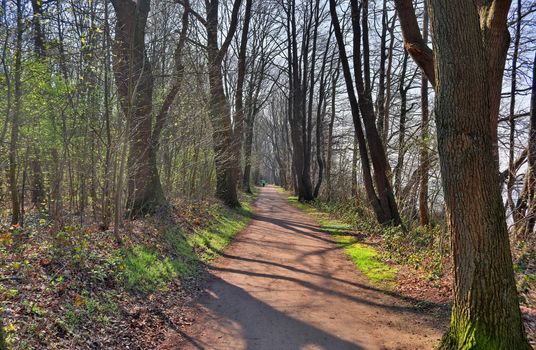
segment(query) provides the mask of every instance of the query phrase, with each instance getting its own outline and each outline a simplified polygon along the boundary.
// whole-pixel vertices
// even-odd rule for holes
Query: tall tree
[[[12,213],[11,221],[12,225],[21,224],[21,213],[17,173],[17,163],[18,159],[17,154],[22,102],[22,52],[24,25],[23,20],[23,10],[24,6],[22,0],[16,0],[16,35],[14,85],[14,91],[15,103],[11,122],[12,122],[10,143],[9,148],[9,183],[11,195]]]
[[[421,123],[421,135],[419,161],[419,214],[420,224],[424,226],[429,224],[428,199],[429,164],[430,164],[428,152],[429,124],[428,82],[425,74],[421,74],[421,112],[422,116]],[[422,31],[424,45],[428,45],[428,33],[429,21],[427,3],[425,2],[423,17],[423,26]]]
[[[241,167],[241,155],[243,135],[244,117],[244,107],[243,96],[244,84],[246,73],[246,57],[250,22],[251,18],[252,0],[246,0],[244,15],[244,21],[243,25],[238,56],[238,66],[237,83],[235,97],[235,118],[234,122],[235,126],[234,131],[234,151],[235,153],[234,158],[236,175],[235,176],[237,181],[239,178]]]
[[[112,0],[116,15],[116,21],[113,62],[115,78],[120,105],[127,120],[129,139],[127,196],[127,216],[136,217],[149,213],[153,213],[163,207],[166,202],[162,188],[156,164],[156,152],[152,138],[152,100],[154,80],[151,65],[146,55],[145,40],[145,31],[151,4],[149,0],[134,1],[130,0]]]
[[[231,111],[224,88],[222,69],[222,63],[237,28],[238,17],[241,0],[234,0],[228,31],[220,46],[219,39],[219,25],[220,21],[219,10],[219,0],[211,0],[206,2],[206,18],[203,22],[207,32],[207,44],[208,66],[210,91],[209,96],[209,112],[213,130],[213,137],[216,171],[216,196],[230,206],[239,206],[236,172],[234,163],[234,136],[231,119]]]
[[[420,32],[411,0],[395,0],[402,27],[406,48],[434,85],[436,93],[436,119],[439,156],[454,263],[454,299],[450,329],[443,338],[440,349],[530,349],[521,318],[514,275],[503,202],[499,186],[498,165],[496,161],[496,128],[502,76],[508,43],[507,18],[510,2],[497,0],[476,4],[460,0],[444,1],[430,0],[429,5],[434,53],[425,45]]]
[[[375,122],[374,108],[373,103],[369,69],[368,28],[367,20],[368,6],[368,1],[363,2],[360,6],[357,0],[350,0],[351,7],[353,38],[353,56],[355,85],[359,100],[356,99],[354,92],[354,83],[352,79],[343,36],[338,17],[335,0],[330,0],[330,10],[345,80],[349,97],[354,125],[360,152],[364,183],[368,199],[376,215],[378,221],[383,224],[400,225],[401,221],[391,185],[387,176],[388,168],[387,158]],[[372,181],[370,162],[374,170],[374,185]],[[363,133],[361,119],[362,119],[366,137]],[[361,48],[361,41],[363,37],[363,52]],[[363,10],[363,17],[360,16]]]

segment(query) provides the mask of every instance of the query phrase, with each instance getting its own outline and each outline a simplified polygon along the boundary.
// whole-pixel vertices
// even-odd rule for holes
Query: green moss
[[[443,337],[437,348],[440,350],[497,350],[508,349],[531,350],[532,348],[524,337],[522,333],[514,334],[515,332],[508,333],[504,329],[502,334],[498,333],[497,326],[486,326],[481,322],[469,320],[465,318],[461,321],[459,315],[453,308],[450,327]]]
[[[351,236],[337,236],[337,241],[344,246],[344,249],[359,270],[366,275],[369,280],[373,282],[391,285],[394,283],[396,276],[396,269],[384,263],[379,259],[378,252],[373,248],[365,244],[358,243],[356,238]]]

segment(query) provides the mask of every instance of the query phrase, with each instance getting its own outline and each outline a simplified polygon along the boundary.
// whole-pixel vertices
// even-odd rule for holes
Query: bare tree
[[[407,0],[395,0],[402,26],[406,48],[434,85],[436,93],[436,112],[438,147],[449,228],[451,236],[454,262],[454,301],[450,329],[443,338],[440,349],[456,349],[474,347],[485,349],[530,349],[521,318],[512,264],[512,260],[503,204],[499,187],[498,164],[496,160],[496,143],[498,108],[508,37],[506,21],[510,5],[510,1],[494,1],[478,5],[462,1],[445,2],[433,0],[429,2],[434,53],[425,45],[418,27],[412,2]],[[432,75],[432,66],[438,76]]]

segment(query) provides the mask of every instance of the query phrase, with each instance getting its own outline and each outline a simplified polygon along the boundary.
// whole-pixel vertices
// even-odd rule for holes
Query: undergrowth
[[[202,266],[216,257],[247,224],[252,216],[251,204],[255,195],[241,197],[243,206],[238,209],[229,209],[217,201],[191,202],[178,203],[174,208],[170,223],[164,226],[161,219],[153,218],[126,222],[125,228],[120,230],[121,246],[117,242],[112,231],[101,231],[93,227],[66,226],[59,228],[51,221],[40,219],[24,228],[16,227],[0,227],[0,316],[9,346],[14,349],[47,348],[67,348],[92,346],[96,344],[102,348],[117,348],[117,339],[108,333],[125,332],[129,325],[122,323],[127,309],[148,307],[143,305],[156,295],[161,296],[180,287],[184,279],[194,278]]]

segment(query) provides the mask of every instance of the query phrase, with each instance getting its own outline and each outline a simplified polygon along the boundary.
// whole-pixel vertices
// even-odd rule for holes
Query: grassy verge
[[[195,275],[201,264],[207,263],[217,257],[220,251],[224,250],[234,237],[238,233],[246,227],[252,216],[252,202],[256,195],[244,195],[242,202],[242,207],[237,209],[231,209],[218,204],[209,207],[204,215],[207,221],[194,228],[191,232],[186,232],[181,226],[173,226],[165,228],[163,234],[166,246],[163,253],[158,248],[143,244],[132,247],[124,252],[124,278],[127,288],[136,292],[147,293],[153,292],[160,288],[165,287],[166,283],[176,278],[191,277]]]
[[[396,269],[382,261],[378,252],[375,248],[369,245],[362,243],[358,237],[353,233],[351,225],[335,218],[327,213],[321,211],[309,204],[298,202],[297,197],[289,195],[288,199],[291,204],[311,215],[319,222],[321,228],[333,235],[338,243],[341,245],[356,267],[373,283],[389,289],[393,288],[396,284]]]

